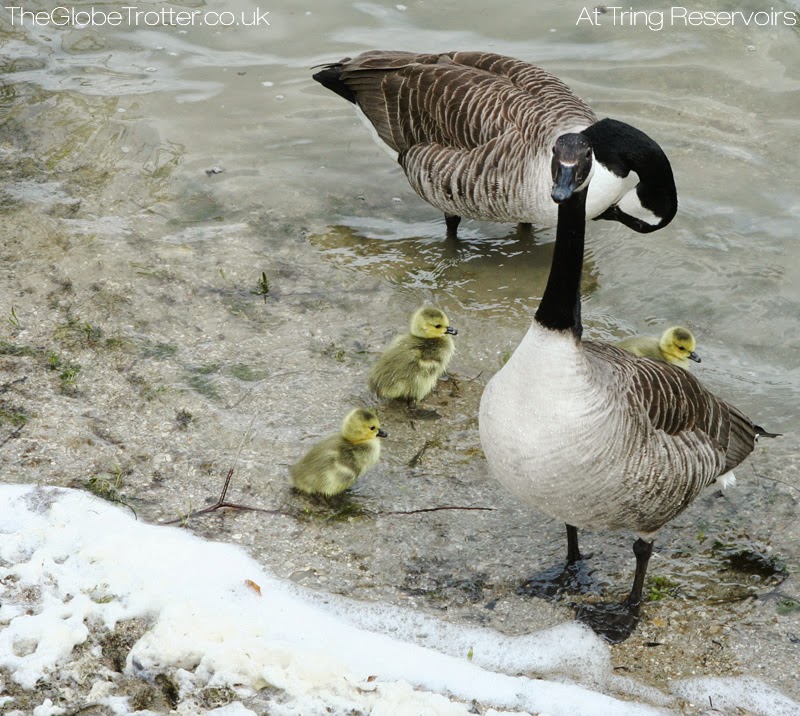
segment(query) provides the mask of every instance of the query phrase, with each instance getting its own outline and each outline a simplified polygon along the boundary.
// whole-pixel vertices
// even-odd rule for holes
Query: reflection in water
[[[535,234],[521,237],[516,230],[502,238],[475,239],[468,229],[457,239],[444,238],[441,222],[411,225],[398,222],[367,221],[356,217],[347,217],[348,224],[328,227],[328,232],[310,235],[308,239],[322,250],[325,256],[342,266],[368,272],[407,290],[428,292],[453,299],[464,309],[479,312],[484,316],[527,316],[540,299],[544,290],[552,261],[555,242],[539,243]],[[587,297],[598,288],[598,279],[591,256],[587,256],[584,267],[582,294]]]

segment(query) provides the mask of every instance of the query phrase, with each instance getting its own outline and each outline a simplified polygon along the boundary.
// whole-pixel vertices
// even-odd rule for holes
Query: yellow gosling
[[[381,448],[379,438],[386,437],[387,433],[380,428],[380,422],[375,412],[362,408],[355,408],[345,418],[342,425],[341,432],[328,436],[313,446],[299,461],[289,468],[293,487],[306,494],[330,496],[338,495],[351,487],[356,480],[379,461]]]
[[[701,359],[695,351],[696,343],[694,336],[687,328],[676,326],[668,329],[658,338],[650,336],[637,336],[625,339],[615,344],[620,348],[641,357],[645,357],[679,366],[683,368],[689,368],[689,360],[700,363]]]
[[[396,337],[372,368],[368,380],[369,389],[381,398],[406,399],[412,405],[423,399],[432,391],[440,377],[444,374],[455,350],[452,336],[458,332],[449,325],[449,320],[442,310],[432,307],[422,307],[413,314],[410,324],[410,333]]]

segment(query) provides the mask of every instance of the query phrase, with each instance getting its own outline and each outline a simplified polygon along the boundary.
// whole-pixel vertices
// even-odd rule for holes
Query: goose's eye
[[[442,328],[442,325],[441,324],[437,324],[436,323],[435,328],[438,329]]]
[[[376,431],[376,426],[372,425],[374,426],[370,426],[370,430],[372,431]]]

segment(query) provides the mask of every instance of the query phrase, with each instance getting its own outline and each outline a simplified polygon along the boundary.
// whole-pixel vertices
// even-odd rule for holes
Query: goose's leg
[[[647,542],[639,537],[634,544],[633,548],[636,559],[636,568],[633,585],[630,593],[624,604],[629,608],[639,610],[642,600],[642,595],[645,577],[650,558],[653,550],[653,541]]]
[[[518,238],[523,239],[534,238],[534,233],[533,228],[531,223],[525,222],[520,222],[517,226],[517,232]]]
[[[577,528],[566,523],[567,541],[568,546],[567,553],[567,564],[573,564],[582,559],[578,544],[578,535]]]
[[[440,414],[434,410],[419,408],[416,399],[412,398],[407,398],[407,406],[408,414],[413,418],[424,420],[436,420],[441,418]]]
[[[636,570],[633,584],[630,594],[622,604],[616,603],[605,603],[583,604],[577,609],[577,616],[578,620],[588,625],[597,633],[611,643],[619,643],[625,640],[632,634],[639,622],[644,584],[647,568],[653,549],[653,543],[638,538],[634,544],[633,548],[636,559]]]
[[[591,578],[592,573],[585,562],[578,545],[578,532],[575,526],[566,524],[567,540],[568,545],[566,565],[558,564],[535,574],[518,588],[518,593],[550,599],[559,599],[568,594],[581,594],[598,591],[598,587]]]
[[[461,221],[461,217],[456,215],[445,215],[445,219],[447,230],[447,234],[448,238],[457,238],[457,230],[459,225]]]

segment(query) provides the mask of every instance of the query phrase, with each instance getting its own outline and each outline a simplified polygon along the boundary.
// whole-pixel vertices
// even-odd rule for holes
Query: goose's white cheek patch
[[[586,213],[588,218],[594,218],[613,205],[617,204],[626,194],[637,186],[639,182],[638,175],[633,171],[629,173],[627,177],[621,177],[615,174],[593,157],[593,167],[587,194]]]

